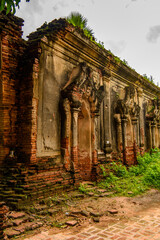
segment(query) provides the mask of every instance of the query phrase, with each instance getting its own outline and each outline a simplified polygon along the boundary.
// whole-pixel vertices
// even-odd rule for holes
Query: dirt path
[[[160,191],[156,190],[151,190],[142,196],[134,197],[110,197],[106,196],[100,197],[91,196],[80,200],[66,202],[60,206],[57,205],[57,209],[60,209],[54,217],[46,218],[46,225],[40,229],[17,239],[34,240],[77,240],[88,239],[92,240],[96,239],[100,240],[107,239],[116,239],[120,240],[131,239],[142,239],[140,240],[155,239],[160,240]]]

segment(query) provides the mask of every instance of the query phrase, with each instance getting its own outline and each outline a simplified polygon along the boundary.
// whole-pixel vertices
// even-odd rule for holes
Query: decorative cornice
[[[139,74],[135,71],[129,67],[125,65],[120,62],[116,62],[113,55],[108,51],[97,46],[97,45],[84,35],[83,31],[76,27],[70,24],[64,19],[61,19],[52,21],[48,24],[44,24],[42,27],[38,28],[36,32],[29,34],[29,42],[36,41],[40,41],[49,46],[54,47],[51,42],[58,44],[64,47],[69,51],[74,53],[77,57],[79,56],[82,60],[87,62],[92,65],[105,71],[104,77],[108,78],[111,76],[120,77],[122,81],[132,83],[135,87],[140,87],[147,91],[149,89],[154,94],[160,95],[160,88],[151,83],[146,80]]]

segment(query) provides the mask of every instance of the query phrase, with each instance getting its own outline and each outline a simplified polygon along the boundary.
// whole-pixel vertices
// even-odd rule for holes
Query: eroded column
[[[128,121],[126,116],[123,116],[122,121],[122,132],[123,146],[123,153],[124,163],[126,163],[126,149],[127,145],[126,132],[127,121]]]
[[[123,145],[122,142],[122,124],[120,116],[120,114],[115,114],[114,117],[116,122],[116,126],[117,140],[116,138],[117,142],[117,148],[118,152],[122,152]]]
[[[155,141],[155,133],[156,123],[153,121],[151,125],[152,141],[152,148],[155,148],[155,144],[156,146]]]
[[[93,124],[94,128],[93,130],[94,134],[94,144],[93,159],[93,163],[96,164],[98,163],[97,155],[98,151],[98,119],[99,115],[97,112],[94,116],[94,126]]]
[[[138,137],[137,124],[138,120],[137,122],[138,119],[135,117],[136,118],[132,118],[133,134],[133,139],[135,144],[138,145]]]
[[[134,153],[133,157],[134,163],[137,163],[137,152],[138,148],[137,150],[139,136],[138,131],[138,123],[137,125],[138,121],[137,117],[133,117],[135,118],[132,118],[133,133],[133,153]]]
[[[160,149],[160,123],[157,124],[158,132],[158,146]]]
[[[147,136],[146,134],[147,140],[147,148],[148,150],[152,148],[152,135],[151,126],[151,122],[149,119],[147,122],[146,120],[147,132]]]
[[[144,115],[143,110],[144,112],[143,107],[143,89],[139,88],[137,90],[138,104],[139,108],[140,106],[139,111],[137,126],[137,145],[141,148],[139,149],[144,148],[144,131],[145,127],[144,123],[145,123]]]
[[[71,110],[72,116],[71,123],[72,135],[72,139],[71,156],[72,170],[73,170],[75,177],[75,182],[77,177],[76,175],[79,171],[78,166],[78,117],[79,109],[75,108],[72,108]]]
[[[104,103],[103,108],[104,106],[103,112],[104,110],[104,150],[106,154],[108,154],[112,152],[111,135],[111,124],[110,117],[111,119],[110,112],[110,106],[111,108],[110,99],[110,82],[109,78],[108,78],[105,76],[103,76],[103,78],[105,89],[105,95],[103,103]]]
[[[91,179],[92,181],[96,181],[97,179],[97,173],[98,157],[98,121],[99,113],[95,113],[95,115],[94,113],[92,117],[93,119],[93,126],[92,141],[92,164]]]

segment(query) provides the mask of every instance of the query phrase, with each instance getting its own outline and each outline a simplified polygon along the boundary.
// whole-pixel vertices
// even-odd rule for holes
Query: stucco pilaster
[[[160,123],[157,124],[158,132],[158,146],[160,149]]]
[[[143,105],[143,90],[140,88],[138,88],[137,91],[138,104],[140,108],[139,116],[138,117],[137,128],[137,132],[138,136],[137,137],[137,142],[138,140],[137,145],[139,145],[140,147],[144,146],[144,134],[143,134],[145,126],[144,123]]]
[[[155,141],[155,133],[156,123],[154,122],[152,122],[151,127],[152,141],[152,148],[154,148],[156,146]]]
[[[151,121],[147,121],[147,131],[148,129],[147,134],[147,139],[148,145],[148,149],[152,148],[152,134],[151,125]]]
[[[134,143],[138,145],[139,140],[138,135],[138,131],[137,126],[138,120],[135,116],[135,118],[132,118],[133,134],[133,137]]]
[[[73,107],[71,111],[72,113],[72,147],[77,147],[78,145],[78,117],[79,109],[74,108]]]
[[[94,144],[94,148],[97,152],[98,150],[98,119],[99,115],[97,112],[94,116],[94,137],[95,135]]]
[[[76,172],[78,171],[78,117],[79,109],[75,108],[72,108],[71,111],[71,123],[72,139],[71,156],[71,160],[73,171]]]
[[[122,119],[122,134],[123,144],[123,148],[124,160],[126,163],[126,149],[127,145],[126,132],[127,121],[128,121],[126,116],[125,115]]]
[[[112,148],[111,133],[111,111],[110,94],[110,83],[109,79],[105,76],[103,77],[105,92],[104,103],[103,108],[104,106],[104,149],[105,153],[110,153],[112,152]]]
[[[122,139],[122,122],[120,116],[120,114],[115,114],[114,116],[116,124],[116,128],[117,138],[117,148],[120,153],[122,150],[122,144],[123,146]]]

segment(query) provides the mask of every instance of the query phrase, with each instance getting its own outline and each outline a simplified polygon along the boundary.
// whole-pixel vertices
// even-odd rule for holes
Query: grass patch
[[[81,193],[85,193],[85,194],[89,192],[89,190],[87,184],[81,184],[80,182],[80,185],[78,189]]]
[[[152,149],[149,153],[145,153],[144,156],[138,156],[137,159],[138,163],[136,166],[132,166],[128,168],[126,166],[114,162],[109,165],[111,166],[105,165],[107,166],[101,166],[102,171],[104,179],[104,180],[99,183],[98,184],[99,187],[107,189],[109,191],[114,191],[115,195],[132,196],[133,196],[144,193],[147,190],[151,188],[155,188],[160,189],[160,150],[158,149]]]

